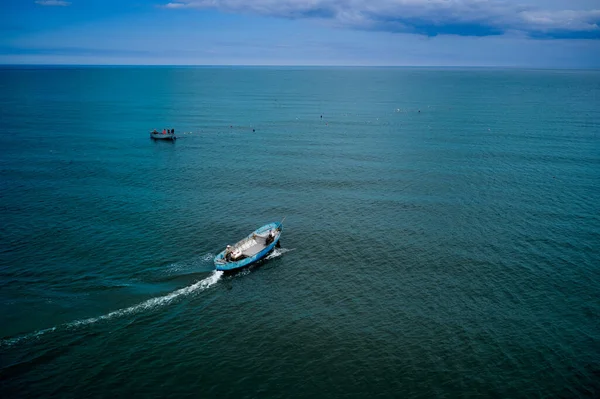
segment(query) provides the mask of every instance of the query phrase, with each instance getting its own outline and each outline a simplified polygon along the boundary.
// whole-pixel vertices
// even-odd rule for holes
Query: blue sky
[[[0,63],[9,64],[244,65],[359,65],[440,66],[507,66],[561,68],[600,68],[600,0],[331,0],[182,0],[162,1],[120,0],[2,0],[0,7]]]

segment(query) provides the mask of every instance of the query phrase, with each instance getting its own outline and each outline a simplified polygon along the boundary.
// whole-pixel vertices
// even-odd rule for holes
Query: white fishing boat
[[[165,129],[161,132],[154,129],[156,130],[154,130],[150,132],[150,136],[152,139],[159,140],[175,140],[176,138],[174,131],[174,129]]]

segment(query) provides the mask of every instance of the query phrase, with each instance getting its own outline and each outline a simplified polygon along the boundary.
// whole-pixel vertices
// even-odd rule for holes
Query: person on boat
[[[270,230],[268,235],[266,239],[266,245],[268,245],[272,243],[274,241],[276,233],[275,234],[275,230]]]
[[[231,256],[232,248],[229,244],[228,246],[227,244],[225,252],[225,256],[224,257],[226,261],[231,261]]]
[[[171,133],[174,134],[175,133],[175,129],[173,129],[175,128],[171,129]]]
[[[163,134],[166,134],[166,129],[163,129]]]

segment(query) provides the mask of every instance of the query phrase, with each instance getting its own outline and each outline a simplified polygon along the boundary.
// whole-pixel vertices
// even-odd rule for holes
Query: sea
[[[218,67],[137,67],[1,66],[0,75],[0,391],[3,398],[205,397],[209,398],[600,398],[600,71],[463,68]],[[281,247],[256,266],[231,275],[214,270],[213,256],[262,225],[284,220]],[[176,142],[150,140],[149,131],[175,128]]]

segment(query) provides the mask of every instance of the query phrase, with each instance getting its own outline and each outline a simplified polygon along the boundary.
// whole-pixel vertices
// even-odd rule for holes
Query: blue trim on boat
[[[283,227],[280,222],[274,222],[263,226],[248,235],[246,238],[250,238],[254,234],[260,234],[273,229],[279,229],[279,233],[272,243],[256,254],[250,257],[248,257],[236,262],[224,262],[225,250],[219,253],[214,259],[216,270],[223,271],[231,271],[240,269],[255,263],[265,257],[268,253],[272,251],[279,241]]]

